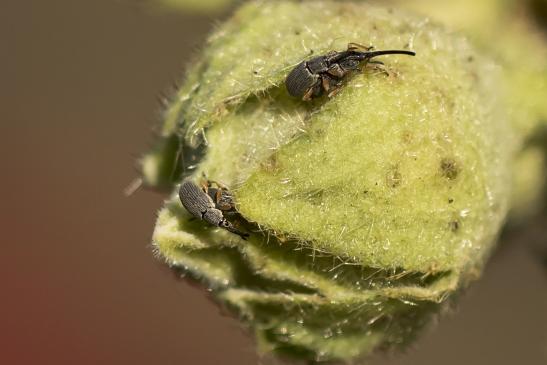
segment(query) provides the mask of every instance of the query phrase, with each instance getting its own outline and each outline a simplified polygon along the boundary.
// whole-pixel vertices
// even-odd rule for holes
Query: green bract
[[[499,68],[480,55],[465,40],[420,17],[361,3],[276,1],[247,3],[211,36],[201,57],[188,73],[187,79],[166,112],[161,147],[143,160],[145,179],[150,185],[173,186],[181,177],[177,161],[181,161],[197,183],[203,174],[228,186],[252,235],[248,241],[190,216],[174,196],[160,212],[153,239],[158,254],[171,266],[192,274],[213,289],[219,301],[235,311],[255,333],[260,349],[310,359],[351,359],[381,347],[406,344],[450,296],[479,274],[505,218],[509,204],[512,155],[519,142],[506,119]],[[289,97],[282,82],[289,71],[302,60],[334,50],[343,50],[350,41],[373,46],[377,49],[413,49],[417,57],[394,55],[382,57],[386,69],[370,67],[349,77],[337,96],[306,102]],[[531,155],[524,163],[537,160]]]

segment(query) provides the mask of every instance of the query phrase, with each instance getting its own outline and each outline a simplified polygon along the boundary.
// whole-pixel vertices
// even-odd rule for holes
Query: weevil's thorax
[[[203,215],[203,220],[211,224],[216,226],[220,226],[223,221],[225,220],[223,214],[220,210],[213,208],[211,208],[206,211]]]
[[[322,73],[327,71],[330,65],[329,66],[328,57],[326,56],[319,56],[311,59],[307,61],[307,67],[312,74],[317,74]]]

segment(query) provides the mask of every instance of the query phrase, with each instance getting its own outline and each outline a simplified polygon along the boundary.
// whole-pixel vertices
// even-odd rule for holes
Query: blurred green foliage
[[[169,9],[178,10],[188,12],[213,13],[219,13],[221,12],[237,1],[235,0],[153,0],[161,7]]]

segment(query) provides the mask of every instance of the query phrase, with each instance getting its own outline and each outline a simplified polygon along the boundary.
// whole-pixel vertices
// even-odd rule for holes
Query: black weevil
[[[207,181],[200,187],[189,179],[185,179],[181,184],[179,191],[179,197],[182,204],[190,214],[197,218],[205,221],[211,224],[225,229],[245,239],[250,235],[240,231],[230,222],[224,216],[224,212],[231,212],[235,211],[234,203],[232,196],[226,188],[217,182]],[[218,186],[213,189],[212,184],[213,183]]]
[[[306,101],[319,96],[325,91],[331,96],[340,88],[343,79],[346,74],[352,71],[357,70],[362,62],[369,62],[372,58],[383,55],[392,54],[401,54],[415,56],[415,52],[403,50],[394,50],[372,51],[372,47],[366,47],[353,43],[349,43],[346,51],[333,51],[321,56],[315,57],[300,63],[290,72],[285,81],[286,88],[291,96],[298,97]]]

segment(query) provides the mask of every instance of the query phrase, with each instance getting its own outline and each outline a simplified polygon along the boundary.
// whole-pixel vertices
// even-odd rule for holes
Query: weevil
[[[372,51],[372,47],[367,47],[354,43],[349,43],[346,51],[335,51],[303,61],[293,68],[286,78],[285,83],[288,93],[292,96],[301,98],[305,101],[321,96],[325,90],[329,97],[335,94],[341,86],[343,78],[349,73],[358,69],[362,62],[383,64],[380,62],[369,61],[375,57],[390,54],[399,54],[415,56],[415,52],[404,50],[394,50]]]
[[[205,221],[211,224],[225,229],[245,239],[250,235],[239,230],[230,222],[224,217],[224,213],[233,212],[235,211],[234,201],[232,196],[226,187],[214,181],[207,181],[200,187],[189,179],[185,179],[181,184],[179,191],[179,197],[182,204],[190,214],[197,218]],[[213,182],[217,187],[212,187]]]

